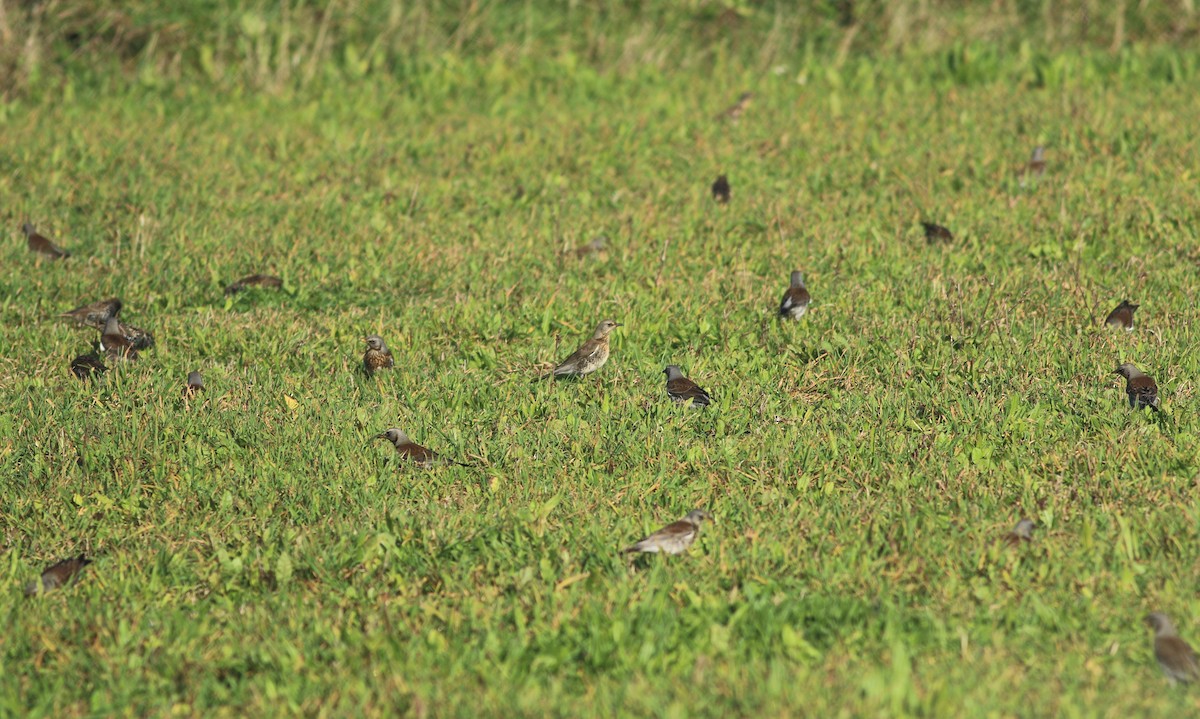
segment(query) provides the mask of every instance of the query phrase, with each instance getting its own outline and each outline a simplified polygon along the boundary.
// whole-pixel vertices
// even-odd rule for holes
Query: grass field
[[[1,715],[627,716],[1126,716],[1186,714],[1200,708],[1195,690],[1170,686],[1155,663],[1144,614],[1164,610],[1189,640],[1200,641],[1197,378],[1200,372],[1196,53],[1189,45],[1137,44],[1115,53],[1076,46],[1001,52],[976,43],[943,51],[757,56],[750,50],[650,68],[600,66],[570,52],[494,57],[427,51],[406,68],[356,73],[350,58],[303,86],[261,91],[204,75],[133,70],[93,82],[76,69],[0,105],[0,319],[0,517]],[[94,383],[78,382],[66,368],[98,335],[55,318],[62,311],[114,294],[124,299],[123,320],[153,331],[157,347]],[[687,555],[626,563],[616,550],[698,506],[716,516]],[[579,382],[530,383],[608,317],[621,321],[607,366]],[[470,467],[410,468],[372,436],[392,426]],[[70,587],[28,600],[21,591],[48,564],[81,551],[96,559]],[[1130,360],[1158,379],[1164,412],[1130,411],[1115,366]],[[716,398],[704,411],[672,405],[662,387],[665,364],[675,363]],[[804,269],[814,304],[799,323],[774,317],[791,269]],[[27,218],[75,254],[61,263],[37,259],[18,230]],[[368,380],[360,370],[364,334],[386,338],[398,364]],[[224,285],[256,270],[281,275],[285,287],[224,296]],[[1141,304],[1133,333],[1105,329],[1102,318],[1124,297]],[[1024,515],[1040,522],[1033,543],[1011,552],[995,541]],[[1020,171],[1035,145],[1047,146],[1046,176],[1023,184]],[[745,89],[756,98],[738,123],[713,119]],[[953,243],[927,244],[918,223],[927,218],[953,229]],[[208,391],[188,404],[179,394],[189,370],[203,371]],[[718,173],[730,176],[732,203],[714,204],[708,188]],[[604,234],[608,251],[578,258],[572,250]]]

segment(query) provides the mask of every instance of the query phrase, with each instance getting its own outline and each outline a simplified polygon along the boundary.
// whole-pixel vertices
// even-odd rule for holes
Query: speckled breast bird
[[[702,509],[694,509],[682,519],[672,523],[622,550],[622,553],[661,553],[675,555],[685,552],[693,543],[698,535],[702,522],[712,518],[708,512]]]
[[[80,380],[84,380],[100,376],[108,370],[100,358],[94,354],[87,354],[78,356],[72,360],[70,367],[71,372]]]
[[[242,278],[232,283],[225,288],[224,293],[227,295],[235,294],[253,286],[276,289],[282,287],[283,283],[280,277],[269,275],[256,273]]]
[[[1027,173],[1039,177],[1043,176],[1046,170],[1045,149],[1043,146],[1037,146],[1034,149],[1027,165]]]
[[[941,225],[925,221],[921,221],[926,240],[930,243],[954,241],[953,235],[949,229]]]
[[[132,340],[123,332],[117,317],[110,317],[107,321],[99,343],[100,350],[106,354],[110,360],[118,361],[122,359],[137,360],[137,351]]]
[[[1123,363],[1113,373],[1120,375],[1126,379],[1126,390],[1129,400],[1130,406],[1137,410],[1147,406],[1158,412],[1159,406],[1158,388],[1154,380],[1131,363]]]
[[[796,270],[791,273],[790,285],[783,295],[778,312],[780,319],[799,319],[805,314],[810,303],[810,295],[808,291],[801,271]]]
[[[191,399],[204,390],[204,384],[202,374],[198,371],[191,371],[187,378],[186,384],[183,390],[183,397],[186,399]]]
[[[22,229],[27,236],[28,250],[44,255],[53,259],[63,259],[71,256],[70,252],[63,249],[44,236],[38,233],[33,226],[28,222],[23,224]]]
[[[93,562],[81,554],[76,557],[65,559],[47,568],[42,574],[39,581],[35,581],[26,586],[25,595],[32,596],[64,586],[87,565]]]
[[[675,365],[669,365],[663,370],[666,377],[666,388],[669,396],[675,403],[686,404],[690,402],[692,407],[702,407],[707,406],[712,402],[709,394],[690,379],[683,375],[679,366]]]
[[[622,324],[607,318],[598,324],[591,338],[585,342],[572,354],[556,366],[551,372],[540,377],[534,381],[555,377],[565,377],[569,376],[578,377],[592,373],[601,368],[607,361],[610,354],[609,337],[610,333]]]
[[[715,201],[720,204],[727,204],[731,198],[731,187],[726,175],[723,174],[718,176],[711,187],[712,195]]]
[[[1035,522],[1026,518],[1022,518],[1011,531],[1004,535],[1003,540],[1005,544],[1011,547],[1017,546],[1023,543],[1029,543],[1032,539],[1032,530],[1036,528]]]
[[[1107,326],[1117,328],[1122,328],[1128,331],[1134,330],[1134,312],[1138,309],[1139,305],[1130,303],[1128,300],[1123,300],[1119,305],[1110,312],[1105,321]]]
[[[364,371],[370,377],[379,369],[394,368],[394,360],[392,354],[381,336],[377,335],[372,335],[364,338],[367,348],[363,358]]]
[[[716,116],[716,120],[730,120],[735,122],[739,120],[751,104],[754,96],[752,92],[742,92],[734,104],[724,110]]]
[[[122,308],[122,301],[118,298],[114,297],[78,307],[72,310],[62,313],[60,317],[74,321],[78,326],[85,326],[99,330],[103,330],[109,318],[117,316]]]
[[[1170,619],[1164,613],[1154,612],[1146,616],[1145,623],[1155,631],[1154,650],[1156,661],[1173,685],[1177,682],[1190,683],[1200,677],[1200,671],[1194,651],[1186,642],[1179,637]]]
[[[384,432],[374,436],[373,439],[385,439],[391,442],[402,459],[409,460],[424,468],[429,468],[435,464],[444,462],[464,466],[470,466],[463,463],[448,459],[437,453],[412,441],[404,431],[398,428],[391,428]]]

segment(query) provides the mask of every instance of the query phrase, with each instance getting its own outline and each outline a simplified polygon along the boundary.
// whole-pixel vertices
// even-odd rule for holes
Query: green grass
[[[776,71],[737,59],[663,72],[612,71],[559,56],[491,61],[440,56],[401,81],[383,73],[272,94],[217,93],[203,77],[113,89],[71,84],[3,107],[0,223],[10,231],[0,254],[0,477],[2,664],[0,715],[799,716],[1123,716],[1194,712],[1195,692],[1170,688],[1154,663],[1143,614],[1160,608],[1200,642],[1197,477],[1198,280],[1194,52],[1170,46],[1003,57],[972,45],[953,55],[790,59]],[[54,319],[57,313],[114,293],[125,299],[124,319],[155,332],[158,347],[94,385],[75,381],[66,366],[94,337]],[[688,556],[624,564],[616,548],[700,505],[716,515]],[[530,383],[546,363],[566,356],[604,316],[622,321],[609,365],[582,382]],[[476,468],[406,469],[371,436],[391,426]],[[76,585],[31,601],[20,593],[47,563],[81,550],[97,557]],[[1130,412],[1113,368],[1132,360],[1159,380],[1164,415]],[[781,324],[772,315],[793,268],[805,269],[815,304],[801,323]],[[704,412],[669,403],[661,369],[674,362],[716,398]],[[65,263],[36,262],[17,230],[26,217],[77,254]],[[366,333],[386,337],[398,366],[369,381],[358,370]],[[1030,548],[1005,553],[994,540],[1025,514],[1044,524]],[[281,274],[286,289],[222,296],[224,285],[254,270]],[[1142,304],[1135,333],[1105,331],[1102,317],[1123,297]],[[1047,176],[1025,189],[1014,174],[1038,143],[1049,147]],[[711,120],[744,88],[758,97],[737,126]],[[189,369],[204,371],[209,391],[189,407],[178,397]],[[925,244],[918,220],[946,223],[959,239],[945,247]],[[707,187],[720,172],[734,185],[729,207],[713,204]],[[605,233],[610,251],[580,260],[566,252]]]

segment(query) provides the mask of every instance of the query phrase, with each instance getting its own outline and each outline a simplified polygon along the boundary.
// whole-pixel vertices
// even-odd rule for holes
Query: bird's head
[[[1127,379],[1130,379],[1141,374],[1140,370],[1137,369],[1136,366],[1131,363],[1123,363],[1114,370],[1114,374],[1120,375]]]
[[[712,515],[704,509],[694,509],[686,515],[685,520],[694,525],[699,526],[704,520],[712,520]]]
[[[372,440],[385,439],[391,442],[398,447],[412,442],[405,432],[398,428],[391,428],[373,437]]]
[[[386,345],[382,337],[378,335],[371,335],[364,338],[365,341],[369,349],[378,351],[386,349]]]
[[[199,388],[203,388],[203,377],[199,371],[193,371],[189,373],[187,380],[188,387]]]
[[[794,270],[791,274],[790,284],[794,287],[802,287],[805,285],[803,272],[799,270]]]
[[[1175,634],[1175,630],[1171,621],[1166,615],[1160,612],[1152,612],[1145,617],[1145,621],[1146,625],[1153,629],[1158,636],[1167,636]]]
[[[676,365],[669,365],[663,370],[668,382],[683,377],[680,367]]]
[[[606,337],[616,328],[623,325],[610,319],[606,319],[598,324],[593,335],[593,339],[602,339]]]
[[[1033,530],[1037,528],[1037,524],[1032,520],[1027,518],[1022,518],[1017,524],[1013,530],[1013,534],[1024,539],[1031,539]]]
[[[35,233],[34,227],[31,223],[25,222],[22,226],[22,230],[27,236],[32,235]]]

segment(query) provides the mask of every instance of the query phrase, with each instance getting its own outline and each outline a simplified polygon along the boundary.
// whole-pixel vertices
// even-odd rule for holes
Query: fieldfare
[[[25,590],[25,596],[33,596],[41,592],[46,592],[63,586],[87,565],[92,563],[92,560],[87,559],[83,553],[76,557],[65,559],[49,567],[43,572],[39,581],[35,581],[28,584]]]
[[[107,367],[103,363],[99,356],[92,354],[87,354],[78,356],[72,360],[70,367],[71,372],[80,380],[84,380],[97,377],[107,371]]]
[[[675,403],[684,404],[691,402],[692,407],[699,407],[708,406],[711,402],[710,395],[693,381],[683,375],[678,365],[669,365],[664,370],[666,377],[666,388],[669,396]]]
[[[1022,518],[1011,531],[1004,535],[1003,540],[1009,546],[1017,546],[1023,543],[1031,542],[1032,538],[1032,530],[1037,527],[1034,521],[1027,518]]]
[[[183,391],[183,395],[184,399],[190,399],[200,392],[204,391],[204,384],[202,374],[198,371],[193,371],[188,374],[186,385]]]
[[[556,366],[551,372],[536,379],[570,376],[579,377],[589,374],[601,368],[607,361],[610,353],[609,340],[609,334],[616,328],[623,325],[607,318],[598,324],[591,338],[584,343],[571,355]]]
[[[752,92],[742,92],[735,103],[717,115],[716,120],[726,120],[737,121],[745,112],[750,106],[754,96]]]
[[[394,359],[382,337],[378,335],[373,335],[363,338],[368,347],[363,358],[364,370],[369,377],[373,375],[376,370],[383,368],[394,368]]]
[[[270,275],[256,273],[245,277],[227,286],[223,292],[227,295],[235,294],[242,291],[252,286],[256,286],[266,288],[281,288],[283,284],[282,280],[278,277]]]
[[[713,518],[708,512],[702,509],[695,509],[687,514],[683,519],[674,522],[622,550],[622,553],[662,553],[673,555],[682,553],[688,549],[696,539],[702,522]]]
[[[944,241],[946,242],[953,241],[953,236],[950,230],[943,226],[931,222],[921,221],[921,222],[927,242],[931,243]]]
[[[574,254],[578,257],[584,257],[588,255],[605,251],[608,239],[607,235],[600,235],[591,241],[574,249]]]
[[[1145,623],[1155,631],[1154,650],[1156,660],[1173,685],[1178,682],[1190,683],[1200,677],[1200,671],[1194,651],[1186,642],[1179,637],[1171,621],[1165,614],[1155,612],[1146,616]]]
[[[1124,363],[1113,372],[1122,376],[1127,380],[1126,389],[1130,404],[1135,409],[1140,409],[1145,406],[1149,406],[1156,412],[1160,411],[1157,385],[1153,379],[1141,371],[1131,363]]]
[[[1045,148],[1042,146],[1036,146],[1033,151],[1030,159],[1027,165],[1027,175],[1035,175],[1040,178],[1044,175],[1046,167],[1045,154]]]
[[[59,317],[73,320],[77,325],[89,327],[102,331],[108,319],[117,315],[123,307],[120,299],[114,297],[78,307],[70,311],[62,313]]]
[[[810,303],[810,295],[804,281],[803,272],[796,270],[791,273],[790,285],[783,296],[779,309],[779,317],[785,319],[799,319],[805,314]]]
[[[714,181],[711,187],[712,194],[715,201],[720,204],[726,204],[730,201],[731,195],[731,188],[726,175],[722,174]]]
[[[22,227],[23,232],[26,234],[28,243],[29,250],[38,253],[45,255],[53,259],[63,259],[71,256],[71,253],[61,248],[44,236],[36,232],[32,224],[25,222]]]
[[[1130,303],[1127,299],[1121,302],[1117,307],[1110,312],[1105,321],[1107,326],[1123,328],[1127,331],[1133,331],[1134,312],[1138,309],[1139,305]]]
[[[448,459],[431,450],[413,442],[404,431],[398,428],[392,428],[371,438],[374,439],[385,439],[392,442],[398,454],[404,459],[413,461],[422,468],[428,468],[438,462],[447,462],[463,466],[471,466],[452,460]]]
[[[137,360],[137,350],[134,342],[123,330],[116,316],[110,316],[106,322],[105,327],[100,339],[99,349],[112,360],[126,359]]]

